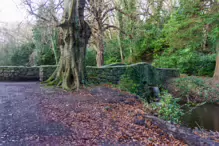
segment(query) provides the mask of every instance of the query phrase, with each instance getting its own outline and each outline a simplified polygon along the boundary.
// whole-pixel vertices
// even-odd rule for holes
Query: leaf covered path
[[[142,118],[144,113],[143,108],[143,104],[133,96],[105,87],[96,87],[89,89],[84,89],[79,92],[69,93],[57,90],[46,88],[40,88],[40,83],[0,83],[0,145],[4,145],[8,146],[15,145],[17,146],[22,145],[64,145],[68,146],[73,145],[184,145],[182,142],[165,133],[158,127],[154,125],[150,121],[146,121]]]

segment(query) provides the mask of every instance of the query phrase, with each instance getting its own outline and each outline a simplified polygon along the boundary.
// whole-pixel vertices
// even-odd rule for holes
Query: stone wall
[[[96,84],[105,83],[109,83],[118,84],[122,76],[125,75],[131,79],[135,81],[140,84],[145,84],[149,86],[157,86],[160,84],[162,84],[167,80],[174,77],[179,77],[180,73],[177,69],[162,69],[156,68],[146,63],[136,63],[138,64],[128,65],[108,66],[104,66],[100,68],[88,66],[87,69],[87,74],[89,83]]]
[[[159,69],[152,66],[146,63],[137,63],[139,64],[127,65],[121,65],[123,64],[115,65],[110,65],[104,66],[100,68],[88,66],[87,69],[87,75],[88,83],[96,85],[101,84],[108,83],[124,85],[129,84],[130,89],[126,89],[138,95],[142,97],[147,98],[151,96],[151,92],[150,88],[154,86],[161,86],[166,81],[171,78],[175,77],[179,77],[179,71],[175,69]],[[0,67],[0,81],[44,81],[50,77],[57,67],[58,66],[52,65],[47,66],[29,67],[25,67],[19,66],[15,67],[11,66],[7,67]],[[124,80],[129,82],[127,84]],[[132,89],[135,91],[131,91]]]
[[[152,66],[146,63],[137,63],[139,64],[127,65],[115,65],[111,66],[111,65],[104,66],[100,68],[88,66],[87,69],[87,73],[88,83],[97,85],[95,84],[107,83],[118,84],[124,75],[129,78],[133,80],[138,84],[143,85],[153,86],[157,86],[161,84],[170,78],[177,77],[179,76],[179,71],[175,69],[159,69]],[[35,81],[44,81],[50,77],[55,70],[57,66],[53,65],[47,65],[49,66],[29,67],[24,67],[20,66],[14,67],[15,66],[4,67],[0,67],[0,81],[26,81],[30,80]]]
[[[57,67],[56,65],[44,65],[39,67],[40,69],[39,75],[39,79],[40,81],[44,81],[48,79],[50,77]]]
[[[150,97],[152,93],[151,92],[150,88],[156,86],[161,86],[165,83],[164,82],[171,78],[178,77],[179,77],[180,73],[177,69],[162,69],[156,68],[146,63],[137,63],[139,64],[127,65],[122,65],[114,66],[116,65],[110,66],[105,66],[100,68],[94,67],[87,67],[87,74],[89,83],[97,85],[98,84],[110,83],[114,84],[118,84],[122,81],[122,84],[131,84],[129,85],[121,85],[130,88],[127,90],[133,90],[135,91],[130,91],[142,97]],[[128,81],[133,80],[130,82]]]
[[[0,81],[35,81],[39,80],[39,67],[31,67],[15,66],[4,66],[0,67]]]
[[[162,83],[166,81],[171,78],[175,77],[179,77],[180,75],[180,74],[179,70],[175,69],[170,69],[160,68],[155,69],[157,70],[156,76],[160,82],[161,83]]]

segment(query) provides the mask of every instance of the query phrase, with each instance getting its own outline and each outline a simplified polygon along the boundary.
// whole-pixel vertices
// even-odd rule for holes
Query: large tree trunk
[[[53,75],[49,78],[47,82],[50,84],[56,84],[67,90],[74,89],[79,89],[80,85],[82,85],[85,81],[85,58],[86,46],[88,42],[88,40],[90,36],[90,29],[84,20],[84,14],[85,0],[65,0],[64,3],[64,11],[62,21],[59,27],[61,27],[61,36],[60,50],[61,54],[58,66]]]
[[[216,65],[214,73],[214,81],[219,81],[219,40],[217,40],[216,49],[217,56],[216,57]]]

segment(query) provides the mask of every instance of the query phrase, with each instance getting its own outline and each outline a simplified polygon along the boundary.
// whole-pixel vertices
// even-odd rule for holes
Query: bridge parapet
[[[137,88],[137,94],[142,97],[150,97],[150,88],[156,86],[164,85],[165,81],[171,78],[175,77],[179,77],[179,70],[175,69],[162,69],[156,68],[146,63],[136,63],[138,64],[126,65],[110,65],[104,66],[100,68],[91,66],[86,67],[87,71],[87,75],[88,83],[96,85],[101,84],[106,84],[110,83],[115,84],[119,84],[123,79],[131,81],[134,85],[138,85]],[[57,67],[56,65],[46,65],[42,66],[31,67],[17,66],[4,66],[0,67],[0,81],[44,81],[50,77]]]
[[[155,86],[161,84],[170,78],[175,77],[179,77],[179,71],[176,69],[159,69],[152,66],[146,63],[136,63],[138,64],[126,65],[115,65],[111,66],[111,65],[104,66],[100,68],[91,66],[87,66],[87,74],[88,82],[92,84],[110,83],[117,84],[120,82],[121,77],[124,77],[124,75],[135,81],[140,84],[145,84],[151,86]],[[50,77],[55,70],[57,66],[55,65],[45,65],[41,66],[32,67],[18,66],[0,66],[0,81],[44,81]]]

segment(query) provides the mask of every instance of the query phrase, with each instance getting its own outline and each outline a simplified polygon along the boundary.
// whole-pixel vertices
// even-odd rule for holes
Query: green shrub
[[[168,86],[167,87],[170,93],[171,93],[181,98],[183,101],[200,103],[201,102],[218,102],[219,92],[219,90],[213,85],[212,87],[211,79],[209,78],[203,78],[192,76],[187,76],[189,77],[173,79],[168,82]]]
[[[40,65],[55,65],[56,63],[54,53],[51,48],[46,48],[43,50],[41,50],[37,56],[37,64]]]
[[[22,45],[15,51],[15,52],[11,57],[11,61],[12,65],[28,65],[29,63],[29,57],[33,51],[35,47],[36,46],[32,43],[27,43]]]
[[[86,66],[96,66],[96,51],[91,49],[87,49],[86,58],[85,62]]]
[[[121,59],[119,49],[120,51],[119,47],[118,42],[116,38],[116,37],[111,40],[107,40],[109,41],[105,40],[108,42],[105,42],[104,58],[104,64],[106,65],[110,64],[119,63],[121,62]]]
[[[153,64],[155,67],[164,68],[178,68],[182,74],[183,73],[190,75],[203,76],[213,76],[213,74],[215,67],[216,59],[216,54],[209,54],[209,55],[197,53],[189,49],[179,50],[174,52],[173,50],[169,49],[167,49],[161,56],[157,56],[153,63]]]
[[[124,90],[122,91],[127,91],[131,93],[137,94],[139,86],[138,84],[127,75],[126,74],[121,77],[119,85],[118,84],[119,89]]]
[[[111,42],[107,45],[106,45],[104,53],[104,64],[106,65],[118,63],[121,63],[119,51],[116,49],[114,48],[116,47],[110,46],[113,44],[109,44],[113,42]],[[87,48],[86,59],[86,65],[89,66],[94,66],[98,65],[96,63],[96,52],[93,48],[89,48],[88,50]],[[110,47],[112,48],[109,48]]]
[[[181,106],[177,103],[179,100],[180,99],[173,98],[172,95],[166,92],[165,91],[161,97],[161,99],[160,104],[154,104],[152,105],[154,110],[157,110],[160,117],[165,120],[168,121],[170,121],[176,123],[180,123],[180,119],[183,115],[184,114],[182,108],[181,110]]]

